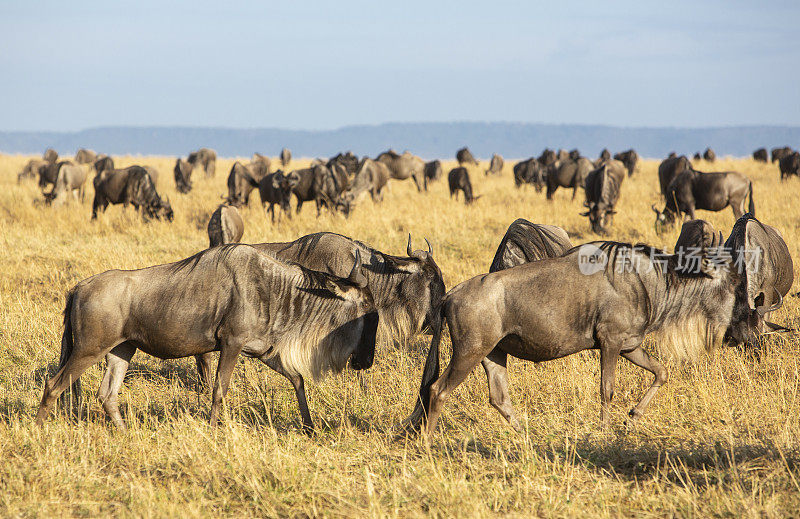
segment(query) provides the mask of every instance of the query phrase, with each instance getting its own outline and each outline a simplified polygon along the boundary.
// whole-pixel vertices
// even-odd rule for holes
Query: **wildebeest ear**
[[[367,279],[362,270],[362,264],[360,252],[357,248],[355,255],[355,260],[353,266],[349,275],[348,276],[348,280],[360,288],[363,288],[367,286]]]

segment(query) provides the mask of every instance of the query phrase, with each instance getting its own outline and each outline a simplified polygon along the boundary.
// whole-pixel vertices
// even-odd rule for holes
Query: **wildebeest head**
[[[174,177],[177,190],[182,193],[187,193],[191,190],[192,186],[190,178],[193,170],[194,164],[188,161],[178,158],[174,168]]]
[[[165,198],[159,198],[155,200],[150,204],[145,207],[145,213],[146,217],[154,218],[159,220],[164,219],[170,222],[172,222],[174,218],[174,214],[169,200],[166,196]]]
[[[432,327],[439,320],[439,308],[445,293],[445,287],[441,270],[434,260],[430,243],[426,238],[427,251],[421,250],[413,250],[410,232],[406,253],[416,267],[414,270],[407,270],[412,274],[401,286],[402,297],[411,305],[417,306],[419,314],[424,310],[425,318],[421,327]]]
[[[297,179],[284,174],[282,170],[278,170],[272,177],[272,188],[279,196],[279,204],[282,210],[291,218],[290,205],[290,198],[292,189],[297,183]]]
[[[651,207],[656,214],[656,218],[654,226],[656,234],[659,235],[663,232],[665,227],[671,227],[676,223],[677,217],[677,211],[672,208],[668,202],[663,211],[659,211],[654,204]]]

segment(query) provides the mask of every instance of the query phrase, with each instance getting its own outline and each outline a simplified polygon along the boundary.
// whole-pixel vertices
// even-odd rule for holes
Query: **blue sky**
[[[532,2],[411,1],[387,3],[375,1],[299,2],[37,2],[0,0],[0,130],[75,130],[104,125],[264,127],[315,129],[399,121],[500,121],[694,127],[747,124],[800,125],[800,2],[683,1],[557,2],[542,5]]]

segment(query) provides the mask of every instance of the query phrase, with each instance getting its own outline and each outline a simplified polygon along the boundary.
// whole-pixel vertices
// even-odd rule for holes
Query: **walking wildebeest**
[[[427,190],[427,186],[424,175],[424,170],[425,162],[420,158],[407,151],[400,155],[391,150],[381,153],[375,161],[380,162],[386,165],[390,174],[390,178],[400,180],[408,179],[409,177],[413,179],[418,191]]]
[[[126,429],[118,405],[117,396],[133,354],[138,349],[158,358],[180,358],[220,351],[209,422],[215,426],[239,354],[256,358],[290,380],[295,389],[305,432],[312,432],[314,427],[305,397],[304,378],[319,380],[327,371],[339,372],[349,363],[356,370],[369,368],[373,360],[378,317],[358,255],[347,279],[280,262],[247,245],[230,244],[202,251],[182,261],[131,271],[110,270],[79,282],[67,295],[59,370],[46,384],[36,423],[41,425],[60,394],[88,368],[105,356],[108,364],[97,395],[117,428]]]
[[[615,208],[620,196],[621,186],[626,176],[626,171],[621,162],[612,159],[607,161],[587,175],[584,188],[586,200],[584,204],[587,208],[587,212],[580,214],[589,218],[594,233],[601,234],[607,234],[607,228],[613,224],[613,216],[616,212]]]
[[[573,247],[566,232],[562,228],[550,225],[535,224],[521,218],[514,221],[507,230],[497,250],[488,272],[494,272],[506,269],[525,263],[536,261],[547,258],[559,257]]]
[[[169,221],[173,220],[174,215],[168,198],[162,199],[158,194],[151,177],[145,168],[138,166],[131,166],[127,168],[116,170],[107,170],[95,176],[93,180],[95,191],[92,212],[92,220],[97,219],[97,210],[101,208],[104,213],[109,204],[121,204],[125,207],[130,204],[139,211],[145,221],[151,217],[158,219],[165,218]]]
[[[244,232],[244,224],[238,209],[233,205],[226,203],[219,205],[210,218],[207,228],[209,239],[209,247],[214,247],[220,245],[239,242]]]
[[[585,180],[589,173],[594,169],[594,164],[588,159],[582,157],[577,160],[573,160],[557,161],[551,164],[546,168],[544,176],[547,187],[546,196],[547,200],[551,200],[554,193],[559,187],[572,188],[572,199],[574,201],[578,187],[583,188]]]
[[[800,176],[800,152],[792,151],[791,153],[783,156],[779,159],[780,179],[784,180],[790,176]]]
[[[671,182],[681,173],[692,169],[691,165],[687,157],[683,155],[677,156],[673,153],[668,157],[662,161],[658,169],[658,173],[660,188],[662,195],[666,200],[668,188]]]
[[[291,161],[292,157],[291,151],[287,148],[283,148],[280,155],[280,161],[284,169],[288,166]]]
[[[259,182],[270,173],[270,166],[269,162],[257,158],[246,165],[238,161],[234,163],[227,179],[228,195],[225,197],[228,202],[239,207],[248,205],[250,196],[253,190],[259,186]]]
[[[514,165],[513,170],[515,185],[518,189],[523,183],[528,183],[533,185],[537,193],[542,191],[545,184],[544,168],[537,158],[529,158]]]
[[[613,158],[622,162],[625,166],[628,172],[628,176],[632,176],[638,163],[639,159],[638,153],[633,149],[629,149],[629,150],[615,154]]]
[[[610,421],[610,405],[614,392],[616,364],[620,356],[654,374],[653,382],[629,415],[634,420],[640,418],[657,391],[667,380],[667,370],[641,347],[646,335],[655,331],[672,340],[675,351],[687,354],[699,346],[714,347],[728,332],[736,340],[749,340],[756,334],[750,323],[743,322],[739,312],[748,302],[737,290],[741,278],[730,257],[720,266],[712,248],[700,251],[701,260],[695,269],[679,268],[676,257],[642,244],[636,246],[614,242],[593,242],[573,249],[561,257],[540,260],[497,272],[479,275],[452,288],[442,300],[440,324],[449,326],[452,345],[452,357],[445,371],[439,376],[439,345],[442,329],[436,329],[425,366],[417,405],[405,422],[407,428],[417,428],[425,419],[428,433],[434,432],[445,400],[478,364],[482,362],[489,384],[490,402],[515,429],[522,430],[510,399],[506,370],[507,356],[539,362],[556,359],[590,349],[600,350],[601,382],[601,424],[606,428]],[[756,318],[770,310],[775,307],[759,307]],[[698,330],[697,336],[686,330]]]
[[[76,200],[84,201],[84,194],[87,171],[83,166],[75,164],[64,164],[59,168],[56,180],[50,193],[44,193],[47,204],[51,203],[55,206],[59,206],[66,202],[68,196],[71,192]]]
[[[176,189],[179,192],[185,194],[191,191],[192,187],[191,176],[194,168],[193,164],[180,158],[178,158],[173,170]]]
[[[766,149],[762,147],[754,151],[752,156],[753,156],[754,161],[760,162],[764,162],[764,163],[768,162],[768,153]]]
[[[716,155],[714,151],[714,150],[709,147],[704,151],[703,155],[703,159],[710,162],[714,162],[716,159]]]
[[[470,204],[478,200],[480,196],[474,197],[472,187],[468,172],[466,168],[462,166],[451,169],[448,175],[448,179],[450,195],[451,199],[455,194],[455,199],[458,200],[458,192],[463,190],[464,196],[465,204]]]
[[[291,179],[284,175],[282,171],[278,170],[277,172],[266,175],[259,181],[258,186],[262,208],[269,203],[269,208],[267,209],[271,216],[271,222],[275,223],[275,207],[276,203],[285,215],[291,219],[290,201],[292,190],[292,183]]]
[[[299,264],[306,268],[342,277],[347,275],[356,256],[361,256],[363,263],[362,269],[379,315],[379,337],[386,342],[404,343],[412,339],[426,327],[434,328],[439,315],[438,308],[445,289],[441,271],[435,261],[429,243],[427,251],[413,250],[410,235],[406,250],[407,256],[393,256],[377,250],[363,243],[335,233],[323,232],[304,236],[292,242],[280,243],[265,243],[252,245],[260,252],[274,257],[282,261]],[[196,358],[201,381],[208,382],[213,355],[206,354]]]
[[[53,149],[51,148],[47,148],[43,154],[43,159],[47,162],[52,164],[57,162],[59,157],[57,152]]]
[[[475,158],[467,147],[464,147],[456,151],[456,158],[459,165],[462,166],[466,164],[471,164],[477,166],[480,164]]]
[[[771,162],[775,162],[778,161],[785,156],[790,154],[794,151],[789,147],[776,147],[771,150]]]
[[[688,170],[677,176],[670,184],[667,190],[665,210],[659,211],[653,204],[652,209],[656,212],[655,230],[659,234],[663,225],[673,225],[680,216],[684,215],[691,220],[695,219],[695,209],[714,211],[720,211],[730,206],[736,219],[745,213],[745,203],[749,194],[749,204],[746,212],[755,213],[755,207],[753,199],[752,184],[748,178],[737,172],[713,172],[705,173],[694,170]]]
[[[485,175],[494,174],[501,174],[504,166],[504,162],[503,157],[496,153],[492,157],[490,163],[489,169],[485,170]]]
[[[94,163],[97,159],[97,153],[91,150],[84,148],[80,148],[76,153],[75,157],[75,161],[79,164],[90,164]]]
[[[437,181],[441,178],[443,174],[443,170],[441,162],[439,159],[426,163],[424,169],[424,175],[427,182],[433,181]]]
[[[359,169],[346,191],[341,194],[337,207],[340,210],[347,216],[354,206],[363,197],[364,193],[369,192],[373,202],[380,202],[383,198],[383,190],[386,186],[390,177],[390,170],[384,163],[365,158],[362,162]]]
[[[206,177],[213,177],[215,174],[215,167],[217,156],[214,150],[207,148],[202,148],[189,154],[187,160],[193,167],[202,166]]]

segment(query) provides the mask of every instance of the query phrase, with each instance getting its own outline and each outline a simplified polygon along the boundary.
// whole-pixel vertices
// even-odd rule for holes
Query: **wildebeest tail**
[[[439,346],[441,341],[442,331],[445,324],[444,311],[445,304],[441,304],[438,310],[438,318],[432,326],[432,337],[430,346],[423,371],[422,381],[420,385],[419,394],[415,407],[411,414],[405,419],[401,425],[401,430],[405,432],[410,432],[419,429],[423,419],[427,416],[430,399],[430,392],[432,384],[439,378]]]
[[[755,207],[753,197],[753,193],[752,180],[749,184],[749,199],[748,212],[755,216]]]
[[[64,328],[61,344],[61,347],[58,370],[62,369],[72,354],[74,346],[73,330],[71,317],[75,296],[75,288],[67,294],[63,318]],[[73,381],[72,390],[74,395],[79,395],[81,390],[80,379]]]

